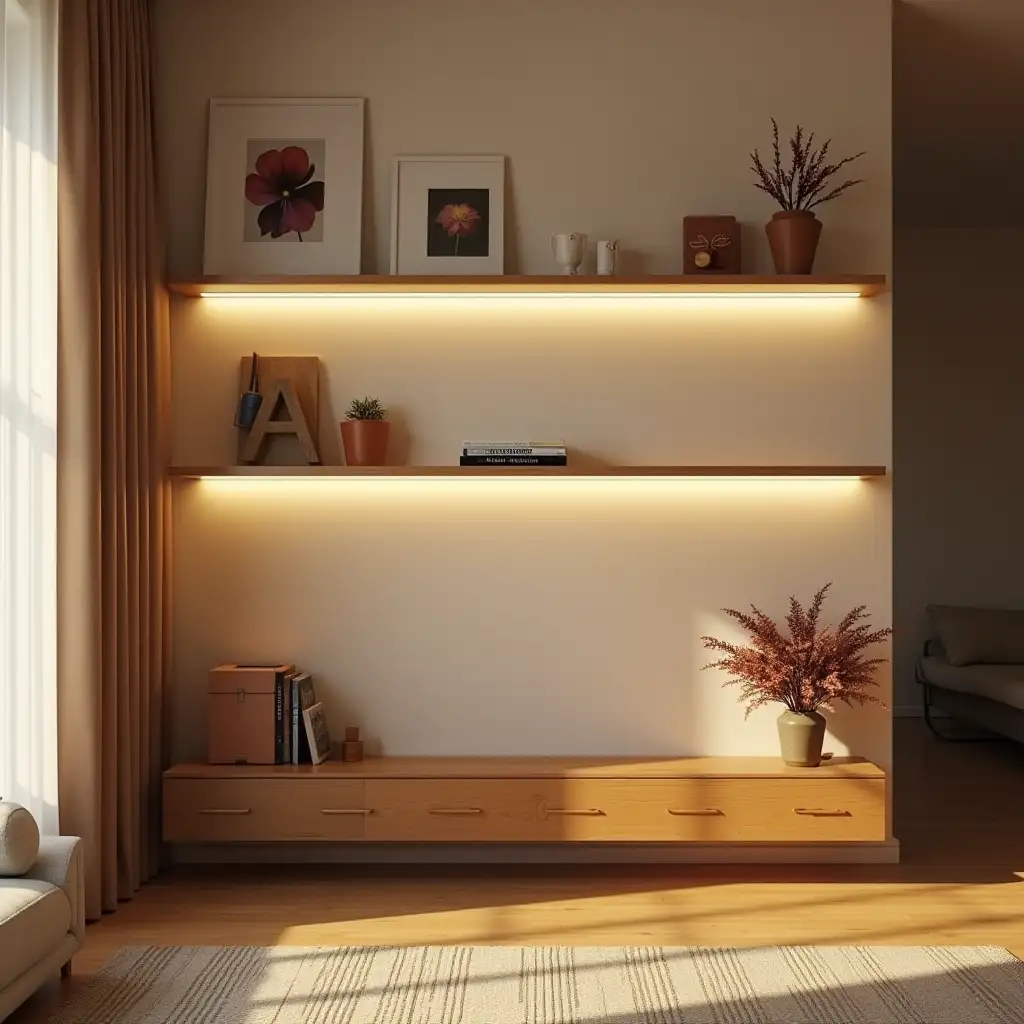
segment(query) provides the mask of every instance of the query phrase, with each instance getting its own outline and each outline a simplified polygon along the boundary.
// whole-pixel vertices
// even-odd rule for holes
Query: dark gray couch
[[[917,668],[917,680],[922,686],[925,717],[931,730],[945,739],[954,738],[936,727],[932,714],[936,710],[1024,743],[1024,610],[981,608],[931,604],[927,609],[931,634]]]

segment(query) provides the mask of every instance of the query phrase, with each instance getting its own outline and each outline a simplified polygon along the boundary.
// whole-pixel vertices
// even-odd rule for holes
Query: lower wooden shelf
[[[319,767],[178,765],[164,774],[164,840],[182,843],[374,842],[395,843],[677,843],[708,844],[877,843],[885,840],[885,772],[863,759],[841,758],[815,769],[791,769],[771,758],[593,759],[527,758],[376,758],[353,764],[330,762]]]

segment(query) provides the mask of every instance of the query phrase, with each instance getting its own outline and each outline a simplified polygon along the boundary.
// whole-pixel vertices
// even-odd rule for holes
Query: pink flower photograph
[[[428,192],[427,213],[427,255],[433,257],[485,257],[489,255],[489,190],[485,188],[430,188]]]

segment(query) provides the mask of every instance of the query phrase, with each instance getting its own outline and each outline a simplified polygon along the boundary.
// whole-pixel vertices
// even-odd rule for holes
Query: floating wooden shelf
[[[761,275],[534,276],[361,276],[232,277],[212,276],[170,283],[171,292],[194,297],[251,297],[365,294],[550,294],[597,295],[622,294],[686,295],[760,295],[776,297],[870,297],[886,290],[886,275],[789,276]]]
[[[488,477],[522,477],[541,478],[554,477],[750,478],[883,478],[887,471],[885,466],[765,466],[680,466],[618,465],[585,467],[461,466],[387,466],[383,467],[238,465],[240,466],[173,467],[168,470],[170,477],[189,479],[228,478],[269,479],[290,478],[348,479],[353,478]]]

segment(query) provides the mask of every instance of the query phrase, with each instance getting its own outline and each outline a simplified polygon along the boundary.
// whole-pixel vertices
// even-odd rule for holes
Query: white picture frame
[[[504,273],[505,155],[401,155],[394,158],[391,230],[390,271],[392,275],[500,275]],[[448,209],[448,221],[438,220]]]
[[[356,275],[360,274],[363,191],[364,98],[215,98],[210,100],[204,264],[205,275]],[[282,194],[301,194],[298,200],[281,198]],[[311,167],[311,177],[300,180]]]

